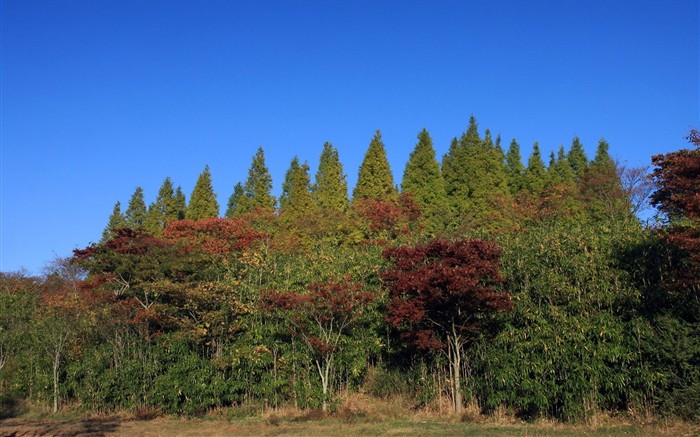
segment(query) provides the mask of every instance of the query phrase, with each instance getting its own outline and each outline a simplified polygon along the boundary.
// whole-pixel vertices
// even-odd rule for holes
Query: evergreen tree
[[[198,220],[206,218],[214,218],[219,216],[219,206],[213,189],[211,173],[208,164],[198,178],[190,198],[190,203],[186,213],[186,218],[190,220]]]
[[[313,193],[316,204],[323,210],[341,212],[346,210],[348,205],[348,194],[347,183],[341,162],[340,163],[338,152],[330,143],[326,142],[320,157],[319,167],[315,177],[315,183],[313,187]]]
[[[447,208],[447,198],[444,181],[435,154],[431,138],[427,130],[423,129],[418,135],[418,142],[409,157],[404,173],[402,183],[402,192],[413,194],[413,198],[420,207],[424,215],[428,232],[434,234],[440,232],[444,227],[444,213]]]
[[[168,221],[174,220],[178,220],[178,208],[176,203],[175,192],[171,179],[167,176],[159,190],[158,195],[154,203],[150,205],[145,223],[145,227],[148,232],[156,235],[160,235]]]
[[[233,192],[229,198],[227,205],[227,209],[225,215],[226,218],[234,217],[241,201],[244,196],[244,189],[242,184],[239,181],[234,187]]]
[[[358,173],[358,177],[357,184],[353,193],[353,200],[363,199],[380,200],[388,200],[394,198],[396,194],[393,178],[381,137],[381,133],[378,129],[370,144]]]
[[[588,167],[581,183],[581,190],[585,199],[588,203],[591,215],[596,219],[623,219],[630,217],[630,209],[627,197],[625,196],[617,169],[617,165],[609,155],[609,144],[602,138],[598,145],[595,157]]]
[[[525,169],[522,162],[522,158],[520,152],[520,146],[514,138],[510,144],[509,149],[505,157],[506,169],[506,177],[507,175],[509,189],[511,194],[516,195],[520,193],[524,186],[524,177]]]
[[[472,194],[471,189],[472,180],[475,172],[473,164],[478,158],[477,150],[482,142],[478,132],[478,126],[475,118],[472,114],[469,121],[469,127],[459,140],[453,139],[447,154],[443,157],[442,168],[453,224],[457,224],[468,208],[470,198]]]
[[[585,151],[578,137],[575,137],[572,142],[572,145],[570,149],[567,157],[569,163],[575,174],[577,178],[581,178],[584,174],[588,165],[588,159],[585,153]]]
[[[125,215],[126,226],[134,229],[141,228],[144,226],[147,215],[147,208],[144,199],[143,189],[139,186],[137,187],[130,200]]]
[[[121,211],[121,206],[120,202],[116,202],[113,209],[112,213],[109,218],[107,226],[103,232],[101,241],[105,242],[109,240],[113,235],[115,230],[122,228],[126,226],[126,221]]]
[[[560,145],[557,153],[557,157],[554,164],[554,169],[556,173],[558,180],[563,184],[572,184],[575,180],[575,175],[573,169],[570,164],[566,155],[565,150],[563,145]]]
[[[181,220],[185,218],[187,209],[187,205],[186,198],[182,190],[181,186],[178,186],[175,192],[174,199],[174,203],[173,203],[175,211],[176,216],[176,220]]]
[[[311,192],[311,186],[309,172],[309,166],[305,163],[300,165],[298,158],[294,157],[291,162],[290,167],[286,173],[280,198],[280,209],[283,216],[290,219],[296,218],[310,213],[315,206]]]
[[[533,150],[528,160],[528,165],[525,174],[525,189],[530,193],[534,195],[540,195],[545,187],[546,170],[540,154],[539,144],[536,141],[533,146]]]
[[[268,169],[265,164],[264,152],[261,146],[257,151],[253,158],[246,182],[243,187],[244,196],[241,197],[236,207],[236,215],[243,213],[250,212],[258,208],[270,209],[274,209],[276,205],[276,200],[271,193],[272,187],[272,179]]]

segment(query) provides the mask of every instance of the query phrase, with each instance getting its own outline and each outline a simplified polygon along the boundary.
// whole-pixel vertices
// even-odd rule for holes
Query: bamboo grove
[[[395,184],[379,130],[371,141],[350,198],[338,150],[326,142],[313,182],[308,165],[294,157],[276,199],[262,148],[254,156],[246,179],[235,185],[224,209],[217,203],[209,167],[202,172],[189,199],[167,178],[149,207],[138,187],[124,212],[117,202],[100,241],[50,264],[42,278],[16,272],[2,272],[0,298],[0,415],[9,416],[21,401],[49,405],[56,411],[67,404],[89,412],[141,411],[194,415],[219,407],[250,413],[287,406],[333,411],[342,392],[360,392],[380,398],[402,397],[415,408],[434,408],[447,398],[457,413],[467,404],[476,405],[486,415],[502,408],[524,418],[552,418],[565,421],[584,420],[604,411],[696,419],[700,401],[700,138],[695,130],[689,135],[690,149],[653,157],[653,172],[615,164],[603,139],[590,161],[578,139],[552,153],[546,165],[537,144],[524,164],[515,139],[506,148],[487,131],[481,135],[472,116],[467,130],[453,141],[445,157],[438,163],[429,133],[421,130],[399,186]],[[648,197],[660,213],[655,225],[642,224],[636,215]]]

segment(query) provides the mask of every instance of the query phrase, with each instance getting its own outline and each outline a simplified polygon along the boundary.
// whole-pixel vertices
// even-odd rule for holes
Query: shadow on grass
[[[0,397],[0,420],[5,419],[16,417],[26,412],[26,408],[20,400],[8,394],[2,394]]]
[[[109,433],[113,433],[119,429],[121,421],[118,419],[109,418],[105,419],[89,419],[62,421],[46,420],[22,420],[16,419],[4,420],[0,420],[0,435],[11,437],[15,437],[31,435],[46,435],[66,437],[88,436],[93,437],[103,436]]]

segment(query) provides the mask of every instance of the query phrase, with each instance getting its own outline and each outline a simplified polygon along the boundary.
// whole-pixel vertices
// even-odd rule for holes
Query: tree
[[[376,299],[373,293],[362,290],[362,284],[351,282],[347,277],[345,281],[312,283],[308,287],[308,293],[288,292],[271,292],[267,294],[265,302],[266,311],[272,312],[289,323],[292,334],[301,339],[311,352],[322,386],[322,410],[327,411],[329,397],[333,384],[333,371],[336,355],[343,344],[347,343],[349,337],[362,321],[370,306]]]
[[[225,215],[226,218],[230,218],[235,216],[237,208],[238,208],[244,195],[244,189],[242,184],[239,181],[234,187],[233,192],[229,198],[227,205],[227,209]]]
[[[344,212],[348,206],[348,193],[346,177],[343,171],[343,167],[339,159],[338,151],[328,142],[324,143],[320,159],[318,170],[315,177],[315,183],[313,187],[313,194],[316,204],[324,211]]]
[[[532,152],[528,160],[528,165],[525,174],[525,189],[531,194],[537,196],[541,195],[545,185],[546,170],[540,154],[539,144],[535,141]]]
[[[588,159],[585,153],[583,146],[578,137],[575,137],[572,142],[572,144],[567,156],[568,161],[574,172],[577,178],[583,177],[588,166]]]
[[[241,214],[251,212],[259,208],[271,210],[275,208],[276,202],[275,198],[271,195],[272,185],[272,179],[268,169],[265,164],[264,152],[261,146],[257,151],[253,158],[246,182],[243,187],[244,196],[242,196],[237,204],[235,214]]]
[[[170,178],[167,176],[160,188],[155,202],[149,206],[148,213],[145,223],[145,227],[147,231],[155,235],[160,235],[167,222],[174,220],[178,220],[179,207],[176,203],[175,190]]]
[[[617,166],[608,154],[609,144],[602,138],[599,142],[594,160],[589,165],[580,181],[581,191],[587,204],[591,216],[597,219],[627,219],[631,217],[629,202],[623,190]]]
[[[125,217],[126,225],[133,229],[143,228],[147,214],[147,210],[144,198],[143,190],[139,185],[136,189],[129,201],[128,207],[125,213]]]
[[[176,212],[177,216],[177,220],[181,220],[185,218],[186,214],[187,208],[186,198],[182,190],[181,186],[178,186],[175,192],[174,199],[174,205]]]
[[[422,349],[434,349],[442,351],[448,357],[451,367],[452,389],[455,413],[460,414],[462,406],[460,374],[463,348],[478,335],[486,319],[493,313],[510,309],[513,305],[507,293],[499,291],[498,287],[502,280],[499,270],[500,266],[499,260],[500,250],[494,243],[478,240],[449,242],[444,240],[436,240],[427,244],[414,247],[402,247],[386,249],[384,256],[392,265],[381,275],[390,293],[387,321],[402,331],[402,337]]]
[[[469,121],[469,125],[467,131],[463,133],[460,139],[454,138],[447,153],[443,158],[441,170],[445,181],[446,190],[450,206],[453,224],[457,224],[469,206],[469,199],[471,195],[471,185],[474,171],[471,167],[473,163],[472,156],[474,152],[481,144],[481,139],[478,132],[478,126],[475,118],[472,114]]]
[[[126,226],[126,220],[124,216],[121,212],[121,206],[120,202],[116,202],[113,209],[112,213],[109,218],[107,226],[104,230],[102,236],[102,241],[106,241],[109,240],[117,229],[122,228]]]
[[[284,182],[282,188],[282,193],[280,197],[280,208],[281,214],[288,217],[301,216],[309,213],[314,204],[311,191],[311,184],[309,174],[309,167],[306,163],[300,164],[298,158],[294,157],[290,163],[290,167],[286,173]]]
[[[513,139],[510,144],[508,151],[505,156],[506,170],[506,174],[508,181],[509,190],[512,195],[516,195],[520,193],[524,186],[524,177],[525,169],[522,162],[519,145],[515,139]]]
[[[435,151],[428,131],[424,128],[418,135],[418,142],[409,157],[403,177],[402,186],[402,193],[411,193],[423,213],[430,233],[435,234],[444,229],[445,221],[444,213],[448,207],[444,180],[441,173],[439,165],[435,157]]]
[[[396,191],[391,170],[388,162],[384,145],[382,141],[381,132],[377,130],[369,146],[359,170],[357,184],[353,192],[353,200],[365,199],[376,200],[388,200],[396,196]]]
[[[208,164],[198,178],[190,198],[190,203],[186,212],[186,218],[190,220],[197,220],[207,218],[214,218],[219,216],[219,206],[213,189],[211,173]]]

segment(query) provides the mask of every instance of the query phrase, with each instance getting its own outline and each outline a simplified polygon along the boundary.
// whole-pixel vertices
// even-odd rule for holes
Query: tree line
[[[693,148],[653,157],[653,173],[621,167],[611,159],[603,139],[591,161],[577,138],[567,151],[561,146],[545,166],[537,143],[524,166],[516,140],[504,152],[499,138],[480,134],[474,117],[439,164],[428,131],[421,131],[397,189],[378,130],[368,147],[351,199],[337,149],[326,142],[313,183],[308,165],[294,157],[286,174],[278,200],[271,194],[272,182],[261,148],[254,157],[246,181],[235,186],[221,218],[208,167],[200,176],[188,201],[168,177],[148,208],[138,187],[123,214],[117,203],[100,241],[50,264],[43,278],[17,272],[0,275],[0,413],[8,415],[19,400],[51,404],[55,412],[66,402],[92,412],[153,410],[161,413],[198,414],[217,407],[253,411],[283,407],[334,409],[342,392],[360,391],[379,398],[402,397],[416,408],[438,409],[445,398],[457,413],[469,402],[487,415],[503,408],[521,417],[584,421],[603,411],[696,419],[700,398],[700,306],[697,295],[700,284],[700,136],[693,130],[688,138]],[[654,225],[644,225],[634,214],[649,196],[662,215]]]

